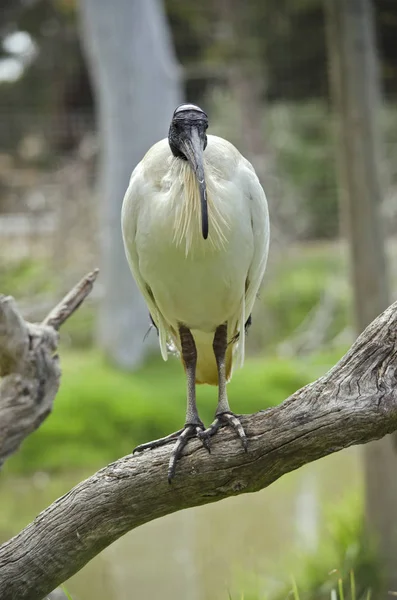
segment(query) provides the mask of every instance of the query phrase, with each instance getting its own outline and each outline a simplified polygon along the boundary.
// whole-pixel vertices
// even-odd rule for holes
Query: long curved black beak
[[[183,151],[195,174],[199,185],[201,207],[202,229],[202,234],[204,239],[207,239],[209,226],[208,221],[208,215],[207,194],[203,163],[204,141],[200,136],[198,130],[195,126],[191,126],[189,135],[182,141]]]

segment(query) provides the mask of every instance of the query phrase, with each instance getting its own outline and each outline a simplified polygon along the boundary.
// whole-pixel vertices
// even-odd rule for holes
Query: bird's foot
[[[207,440],[215,434],[221,427],[228,426],[232,427],[236,432],[241,441],[243,447],[246,453],[247,452],[248,446],[248,440],[243,427],[238,417],[230,412],[222,412],[224,413],[217,414],[215,419],[211,425],[206,429],[198,433],[197,435],[201,440],[207,439]]]
[[[170,484],[175,475],[177,462],[180,457],[183,450],[189,440],[194,437],[198,437],[208,452],[210,452],[209,441],[208,437],[201,437],[200,434],[204,432],[205,428],[201,421],[196,423],[186,423],[184,427],[176,432],[162,438],[137,446],[132,453],[141,452],[147,449],[151,449],[165,445],[172,442],[176,442],[172,451],[169,462],[168,473],[168,480]]]
[[[133,454],[141,452],[148,449],[153,449],[167,444],[173,442],[178,439],[178,437],[184,430],[183,428],[162,438],[145,443],[139,445],[134,448]]]

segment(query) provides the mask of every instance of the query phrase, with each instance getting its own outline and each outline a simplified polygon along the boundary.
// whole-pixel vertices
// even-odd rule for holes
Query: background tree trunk
[[[122,367],[133,368],[141,363],[151,346],[147,341],[143,346],[143,340],[149,326],[148,312],[131,276],[124,253],[121,234],[120,217],[122,201],[133,169],[153,143],[166,137],[173,110],[181,102],[182,94],[180,72],[177,64],[161,0],[81,0],[80,7],[82,39],[96,92],[97,110],[101,149],[100,183],[98,187],[101,205],[100,222],[102,257],[101,273],[104,294],[99,314],[99,343],[111,360]]]
[[[384,240],[380,212],[382,197],[382,167],[381,138],[379,122],[381,103],[372,6],[369,0],[325,0],[324,4],[327,17],[328,43],[331,66],[331,86],[338,118],[339,138],[340,211],[342,231],[349,241],[351,275],[354,291],[355,320],[357,332],[362,331],[370,321],[387,306],[389,293]],[[366,515],[369,528],[375,533],[378,539],[382,562],[385,567],[387,590],[397,590],[397,463],[391,435],[364,447],[366,489]]]

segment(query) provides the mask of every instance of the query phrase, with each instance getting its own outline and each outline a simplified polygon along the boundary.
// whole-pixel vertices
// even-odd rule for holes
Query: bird
[[[221,427],[228,426],[235,430],[245,451],[248,447],[247,437],[238,416],[232,412],[229,405],[226,386],[232,375],[232,368],[243,365],[245,353],[245,330],[251,322],[251,312],[266,269],[270,235],[268,207],[266,196],[253,167],[228,140],[207,133],[208,115],[195,104],[185,103],[178,106],[173,113],[167,137],[154,144],[133,171],[124,197],[121,214],[122,234],[126,256],[133,276],[149,310],[151,322],[157,330],[162,358],[166,361],[170,350],[175,349],[179,354],[185,370],[187,385],[187,406],[184,426],[178,431],[163,438],[139,445],[133,452],[139,452],[174,442],[168,466],[168,482],[174,478],[178,461],[186,444],[193,437],[199,438],[206,449],[210,452],[210,439]],[[218,386],[218,400],[213,423],[206,428],[199,416],[196,401],[196,383]]]

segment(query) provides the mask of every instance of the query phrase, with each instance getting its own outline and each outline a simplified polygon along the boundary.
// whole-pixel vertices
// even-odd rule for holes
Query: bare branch
[[[77,309],[91,291],[95,281],[99,272],[99,268],[87,274],[64,298],[49,314],[42,323],[42,325],[52,326],[56,331]]]
[[[135,456],[127,456],[104,468],[56,501],[15,537],[0,547],[0,597],[4,600],[38,600],[85,565],[91,558],[128,531],[154,519],[178,510],[220,500],[232,495],[256,491],[269,485],[284,474],[312,461],[351,445],[369,442],[397,429],[397,303],[390,307],[368,327],[341,361],[323,377],[298,391],[279,406],[241,419],[249,438],[249,451],[245,454],[232,431],[222,430],[213,439],[212,452],[209,456],[199,442],[193,440],[189,443],[179,464],[176,477],[171,486],[167,481],[167,466],[171,448],[160,448]]]
[[[97,269],[84,278],[47,317],[41,325],[25,322],[19,312],[13,297],[0,295],[0,376],[3,378],[0,383],[0,467],[6,458],[16,451],[25,437],[37,429],[51,411],[54,399],[58,390],[61,372],[58,358],[55,353],[58,342],[57,328],[75,311],[91,290],[98,272]]]

